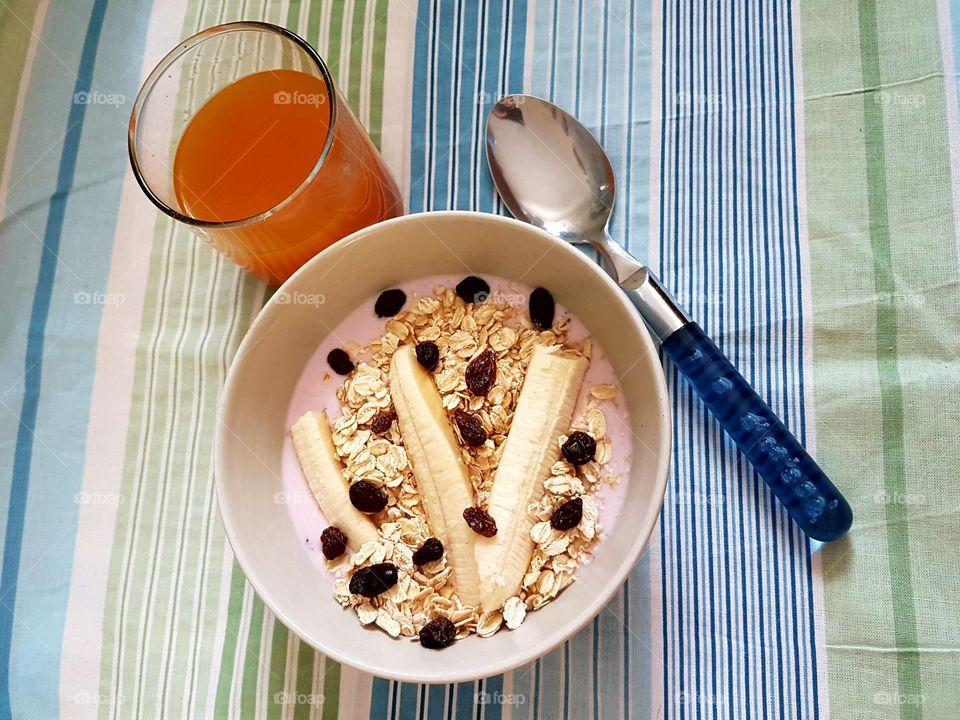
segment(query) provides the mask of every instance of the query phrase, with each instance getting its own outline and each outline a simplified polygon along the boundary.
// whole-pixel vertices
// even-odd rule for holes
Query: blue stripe
[[[71,105],[57,177],[56,191],[52,197],[44,237],[44,244],[30,318],[24,368],[24,392],[17,435],[5,533],[2,571],[0,575],[0,698],[0,718],[13,718],[10,697],[10,653],[23,530],[42,378],[42,365],[46,328],[56,274],[58,252],[62,234],[68,193],[73,184],[86,105],[76,102]],[[108,0],[95,0],[86,32],[74,93],[90,92],[96,57]]]
[[[729,503],[725,498],[721,503],[722,512],[723,576],[720,580],[722,584],[725,626],[723,635],[726,639],[726,662],[727,666],[726,701],[727,713],[732,718],[735,714],[734,691],[734,660],[732,636],[732,606],[730,562]],[[726,78],[724,70],[725,48],[733,43],[725,44],[721,19],[721,8],[718,2],[715,31],[718,39],[718,49],[716,55],[716,67],[719,80],[718,98],[723,98]],[[721,304],[725,295],[724,222],[718,222],[717,227],[717,292]],[[727,353],[730,349],[725,341],[726,335],[725,315],[722,305],[717,311],[717,337],[720,347]],[[718,144],[717,154],[718,176],[717,197],[721,200],[724,196],[724,155],[722,146]],[[719,467],[727,467],[727,443],[718,443]],[[724,137],[724,111],[717,114],[717,137]],[[717,485],[716,497],[729,495],[725,482],[721,480]],[[720,703],[715,674],[713,687],[715,699]],[[710,604],[715,604],[714,584],[712,581]],[[735,153],[732,161],[735,168]]]
[[[374,678],[372,684],[369,720],[379,720],[386,717],[387,709],[389,705],[390,698],[391,682],[378,678]]]
[[[394,708],[394,717],[403,719],[407,719],[416,717],[419,698],[420,685],[404,684],[399,686],[399,701]]]
[[[484,135],[487,110],[502,93],[522,91],[527,2],[487,3],[459,3],[441,0],[420,0],[415,41],[411,127],[410,196],[407,202],[411,212],[452,208],[492,211],[498,208],[492,183],[484,167]],[[408,717],[404,698],[427,697],[427,717],[443,717],[445,704],[447,717],[467,718],[482,714],[486,718],[498,718],[503,710],[498,704],[474,708],[474,696],[483,689],[492,696],[502,694],[504,678],[498,675],[479,684],[467,683],[425,689],[375,678],[371,718],[379,718],[377,696],[392,686],[400,686],[401,717]]]
[[[715,592],[717,583],[727,581],[715,575],[716,555],[713,536],[715,520],[713,511],[714,471],[710,464],[718,448],[722,448],[723,440],[715,425],[704,422],[704,512],[707,540],[705,548],[708,560],[706,567],[707,576],[705,583],[708,593],[707,607],[709,612],[707,621],[722,626],[722,619],[718,617]],[[722,227],[720,207],[722,203],[722,174],[723,170],[722,143],[717,142],[715,151],[718,182],[714,206],[710,207],[711,194],[706,183],[709,153],[703,152],[704,195],[707,211],[705,224],[714,241],[707,244],[719,268],[721,264],[719,248]],[[718,46],[714,54],[703,52],[701,72],[704,78],[704,96],[709,98],[719,93],[720,81],[718,54],[721,41],[719,33],[716,40]],[[713,329],[719,324],[719,317],[722,312],[722,287],[713,295],[711,286],[714,280],[722,286],[722,274],[705,272],[705,296],[710,314],[707,319]],[[709,634],[710,648],[707,664],[710,674],[710,698],[712,703],[718,702],[717,679],[720,664],[717,660],[717,644],[718,628],[713,628]],[[722,120],[722,112],[715,112],[715,103],[707,102],[705,109],[704,136],[705,143],[711,132],[710,119],[716,119],[712,131],[718,139],[724,137],[718,127]],[[704,5],[703,31],[706,36],[710,28],[708,13],[710,9]],[[718,71],[711,76],[708,68]]]
[[[810,546],[802,536],[797,535],[797,542],[802,545],[805,558],[805,583],[807,590],[807,611],[809,631],[809,652],[811,667],[809,675],[812,679],[812,710],[814,720],[819,720],[820,701],[818,683],[816,629],[816,617],[814,609],[814,586],[812,580],[812,559]],[[803,312],[797,312],[798,332],[798,355],[799,415],[799,438],[802,443],[806,442],[806,428],[804,376],[804,321]],[[797,297],[798,309],[803,307],[803,294],[801,257],[804,251],[801,245],[798,202],[793,206],[794,222],[795,270],[798,279],[797,286]],[[793,102],[790,106],[791,160],[791,189],[794,197],[798,197],[797,160],[797,142],[795,112]],[[793,60],[794,51],[793,40],[793,4],[788,6],[786,15],[788,24],[786,36],[788,41],[790,98],[796,95]],[[799,618],[795,614],[795,644],[799,649],[799,641],[796,628],[799,624]],[[800,706],[801,700],[798,682],[797,705]]]
[[[791,8],[782,0],[767,0],[756,6],[718,4],[708,7],[686,0],[664,3],[661,55],[660,263],[666,281],[714,334],[779,411],[802,433],[804,423],[801,264],[797,199]],[[664,717],[813,716],[817,711],[812,581],[808,546],[755,475],[732,449],[669,367],[666,375],[675,394],[677,442],[668,500],[662,517],[661,540],[664,670]],[[713,507],[709,500],[722,492],[727,500],[722,508]],[[686,491],[693,503],[672,494],[677,487]],[[738,636],[744,647],[735,653],[731,640]],[[709,105],[718,94],[724,108]],[[672,116],[680,97],[683,111]]]
[[[670,651],[668,629],[668,614],[672,608],[667,591],[666,553],[668,552],[667,531],[669,508],[665,502],[659,523],[660,529],[661,596],[662,614],[662,656],[663,678],[662,692],[664,720],[669,720],[672,705],[667,700],[671,674],[668,660]],[[666,172],[666,129],[668,125],[666,99],[668,94],[666,81],[669,58],[665,51],[660,60],[661,71],[660,76],[661,97],[660,102],[660,132],[659,145],[661,149],[659,171],[659,222],[658,255],[662,264],[658,270],[665,280],[669,280],[663,269],[662,263],[665,256],[666,222],[667,214],[665,210]],[[666,48],[668,8],[662,7],[660,34],[662,48]],[[665,370],[669,386],[674,390],[672,379],[673,368],[668,366]],[[673,412],[672,423],[672,437],[677,438],[677,415]],[[666,499],[669,503],[670,490],[668,486]],[[670,474],[671,479],[674,474],[672,470]]]
[[[427,697],[428,701],[428,711],[427,716],[429,720],[443,720],[445,707],[447,690],[446,686],[440,685],[430,685],[428,689]]]
[[[463,682],[455,685],[456,698],[455,711],[455,716],[456,720],[473,720],[473,715],[474,701],[476,690],[476,684],[471,682]]]

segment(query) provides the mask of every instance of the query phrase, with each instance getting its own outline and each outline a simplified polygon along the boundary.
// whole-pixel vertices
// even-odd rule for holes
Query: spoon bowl
[[[516,218],[530,223],[566,241],[581,243],[604,237],[614,203],[616,186],[613,168],[606,154],[595,138],[584,126],[558,107],[524,95],[510,95],[501,99],[492,110],[488,121],[486,151],[489,167],[504,204]],[[503,149],[512,154],[509,162],[500,162],[500,154]],[[542,155],[549,155],[549,162],[543,162]]]

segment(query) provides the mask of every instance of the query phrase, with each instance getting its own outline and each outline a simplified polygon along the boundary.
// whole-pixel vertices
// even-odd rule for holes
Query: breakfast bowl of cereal
[[[622,584],[648,542],[662,503],[670,454],[670,416],[663,373],[654,344],[634,309],[614,283],[583,253],[526,224],[490,214],[451,211],[406,216],[364,229],[316,256],[273,294],[246,334],[227,377],[218,418],[215,477],[220,510],[231,546],[249,581],[280,621],[325,655],[381,677],[420,682],[455,682],[496,674],[531,661],[561,643],[594,617]]]

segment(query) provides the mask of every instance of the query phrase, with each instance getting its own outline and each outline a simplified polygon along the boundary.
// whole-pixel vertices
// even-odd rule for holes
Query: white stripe
[[[30,30],[31,36],[23,64],[23,72],[21,76],[7,144],[5,160],[0,177],[0,217],[4,217],[6,213],[6,202],[13,169],[22,117],[26,104],[26,98],[30,85],[34,63],[41,38],[49,4],[49,0],[42,0],[37,8]]]
[[[802,48],[801,12],[793,13],[793,62],[795,77],[796,170],[797,178],[796,198],[799,226],[802,297],[802,315],[809,320],[805,324],[802,338],[804,350],[802,359],[804,375],[807,379],[804,389],[806,447],[811,456],[816,457],[816,423],[813,375],[814,361],[813,352],[814,344],[811,264],[806,179],[805,138],[805,114]],[[827,666],[824,597],[825,592],[822,562],[822,553],[812,553],[811,579],[814,605],[814,630],[817,653],[817,675],[810,680],[817,685],[820,718],[830,718],[829,680]],[[802,689],[812,703],[812,686],[810,682]]]
[[[960,120],[958,116],[957,75],[955,69],[955,50],[953,46],[952,27],[949,0],[938,0],[937,7],[940,32],[946,101],[946,110],[949,139],[952,194],[954,219],[954,234],[957,245],[956,259],[960,262]]]
[[[131,238],[153,238],[156,215],[128,169],[122,188],[106,295],[125,299],[121,304],[105,304],[100,324],[96,364],[92,389],[82,489],[94,497],[116,497],[122,482],[125,443],[116,440],[125,437],[131,406],[137,347],[151,246],[149,242],[130,242]],[[97,717],[98,704],[77,705],[73,698],[79,693],[100,693],[101,648],[105,599],[111,554],[105,550],[112,545],[118,505],[109,503],[93,503],[80,506],[72,575],[65,620],[60,679],[60,704],[75,709],[75,717]],[[141,81],[170,47],[169,29],[182,27],[187,0],[171,0],[153,5],[147,31]]]
[[[329,56],[329,48],[330,28],[333,3],[321,3],[319,14],[318,32],[319,36],[316,40],[318,51],[328,62],[332,60]],[[304,28],[306,29],[309,22],[309,10],[313,4],[309,2],[304,2],[303,6],[305,9],[307,21],[305,21]]]
[[[339,716],[346,719],[369,717],[372,692],[373,677],[367,673],[357,670],[345,665],[341,665]]]
[[[355,0],[345,0],[341,16],[339,57],[338,68],[338,84],[340,88],[345,89],[349,88],[350,58],[350,53],[352,42],[352,28],[353,16],[355,8]]]
[[[523,84],[522,92],[529,95],[532,91],[532,76],[534,69],[535,48],[537,8],[537,0],[529,0],[527,4],[527,19],[525,31],[524,62]]]
[[[275,627],[275,617],[269,609],[265,607],[261,632],[256,684],[255,689],[255,715],[259,718],[266,718],[271,699],[269,695],[269,685],[273,655],[272,640]]]
[[[280,689],[288,700],[296,691],[295,684],[297,665],[297,654],[299,639],[293,632],[288,632],[283,665],[283,677]],[[281,705],[281,719],[286,720],[291,720],[294,712],[294,703],[286,702]],[[272,695],[267,702],[272,705],[277,701]]]
[[[362,46],[363,53],[361,60],[360,76],[359,80],[361,89],[359,110],[361,121],[365,127],[369,127],[371,121],[372,89],[371,77],[373,70],[373,53],[375,42],[376,25],[377,21],[375,0],[370,0],[366,3],[363,29]],[[387,21],[385,16],[382,21]]]
[[[409,198],[410,186],[410,146],[412,110],[414,45],[417,29],[416,0],[390,0],[388,7],[384,73],[383,107],[381,133],[381,154],[393,178],[397,180],[403,198]]]
[[[311,688],[314,693],[323,693],[325,686],[324,680],[326,675],[327,667],[327,659],[319,653],[315,653],[311,678]],[[316,703],[311,705],[310,710],[310,720],[322,720],[322,704]]]
[[[241,702],[243,686],[243,674],[244,660],[247,652],[250,638],[251,621],[255,594],[249,585],[245,585],[241,611],[238,623],[238,634],[234,654],[232,660],[233,670],[231,674],[231,685],[228,706],[228,717],[243,718]]]
[[[234,561],[232,551],[221,534],[221,540],[225,546],[223,552],[223,562],[220,569],[220,583],[221,591],[215,613],[214,644],[211,649],[210,660],[210,682],[207,692],[205,707],[205,717],[214,717],[216,708],[216,699],[218,680],[220,676],[223,660],[223,649],[226,636],[229,617],[229,603],[232,572]],[[220,528],[219,518],[216,523]]]
[[[650,82],[651,91],[650,113],[651,125],[649,154],[650,158],[648,184],[649,221],[648,226],[648,248],[647,253],[648,265],[656,271],[660,272],[660,235],[659,220],[661,211],[660,204],[660,187],[661,183],[660,168],[662,150],[660,140],[664,120],[662,116],[661,105],[663,89],[661,82],[663,0],[656,0],[652,6]],[[652,593],[655,597],[660,593]],[[654,636],[660,636],[658,631]],[[655,531],[654,536],[659,537]]]

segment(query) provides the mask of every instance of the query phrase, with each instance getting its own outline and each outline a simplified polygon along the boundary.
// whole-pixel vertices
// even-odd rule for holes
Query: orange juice
[[[193,116],[178,142],[173,169],[173,188],[182,212],[189,217],[212,224],[200,229],[218,250],[270,283],[280,283],[315,254],[342,237],[378,221],[403,214],[398,191],[365,131],[339,97],[331,98],[322,78],[294,70],[269,70],[245,76],[214,94]],[[331,131],[335,134],[327,154],[311,179]],[[331,100],[337,104],[334,125],[330,128]]]

